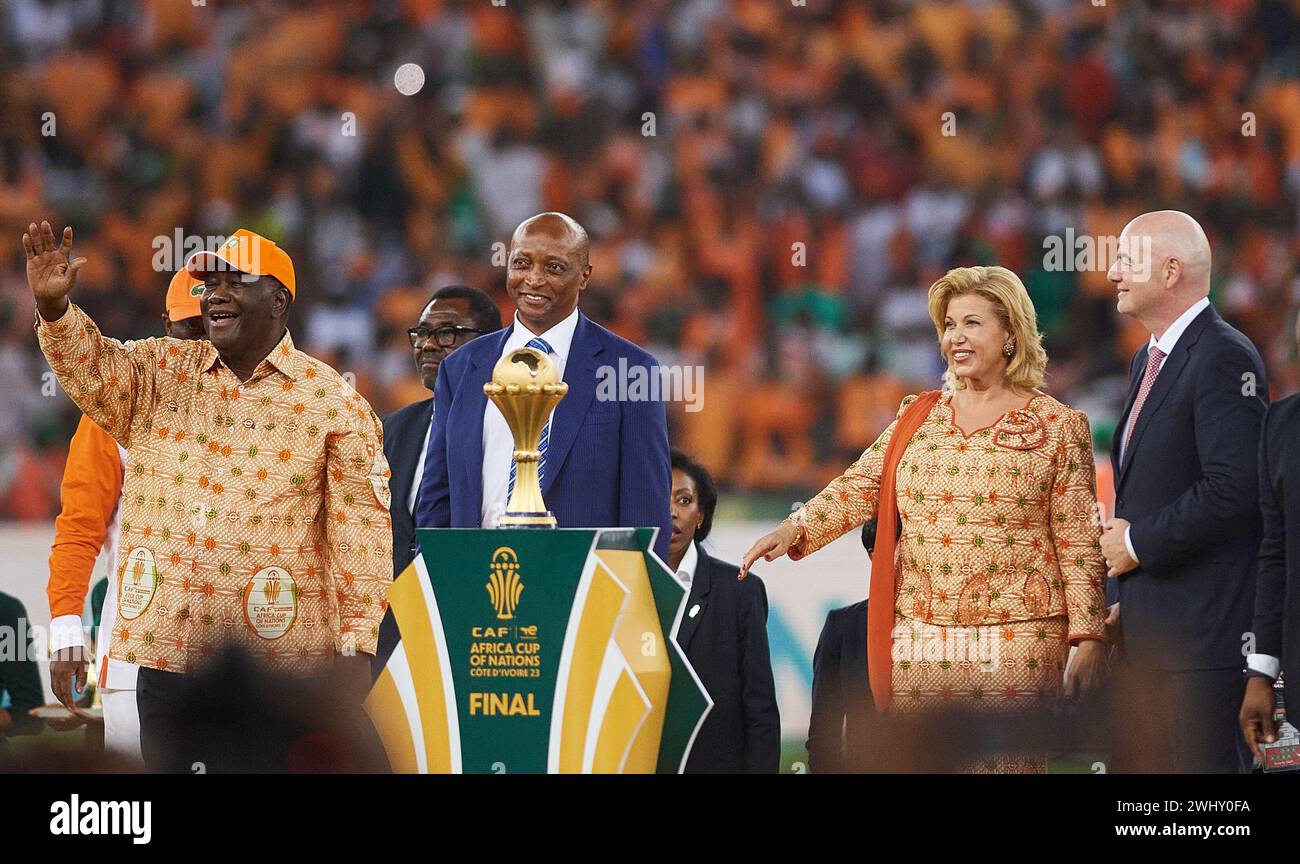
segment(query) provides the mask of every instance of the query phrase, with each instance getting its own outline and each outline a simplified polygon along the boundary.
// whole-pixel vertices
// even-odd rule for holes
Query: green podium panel
[[[397,773],[680,773],[695,735],[713,704],[675,640],[688,592],[651,551],[652,529],[420,529],[421,554],[394,582],[388,597],[401,638],[364,703]]]

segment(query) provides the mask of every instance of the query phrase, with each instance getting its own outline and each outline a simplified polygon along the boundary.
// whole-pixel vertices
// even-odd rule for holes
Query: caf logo
[[[490,566],[489,580],[485,587],[499,620],[509,620],[513,618],[524,588],[519,573],[519,561],[516,553],[511,547],[500,547],[493,554]]]
[[[134,620],[144,613],[154,598],[158,584],[162,581],[157,569],[152,551],[146,547],[133,547],[124,558],[118,573],[118,612],[124,620]]]
[[[283,567],[271,566],[258,571],[245,587],[243,599],[244,613],[247,624],[261,638],[272,640],[284,636],[295,623],[297,612],[297,587],[291,575]]]

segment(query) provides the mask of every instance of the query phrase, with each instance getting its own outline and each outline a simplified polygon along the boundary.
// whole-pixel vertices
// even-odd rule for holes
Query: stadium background
[[[586,314],[651,350],[662,363],[704,367],[703,411],[670,403],[671,441],[712,468],[723,490],[712,549],[734,561],[758,534],[848,464],[891,419],[903,394],[935,385],[941,372],[924,289],[951,265],[997,262],[1021,274],[1035,300],[1050,357],[1049,390],[1090,415],[1101,470],[1141,327],[1116,315],[1104,266],[1054,268],[1043,252],[1047,237],[1112,237],[1137,212],[1166,207],[1187,210],[1205,226],[1214,251],[1213,301],[1265,356],[1274,398],[1300,390],[1293,332],[1300,280],[1300,0],[1124,3],[1093,0],[826,2],[659,0],[492,4],[491,0],[249,0],[0,0],[0,250],[0,541],[5,549],[0,588],[23,599],[36,624],[46,623],[45,562],[75,407],[52,386],[32,333],[33,307],[18,237],[34,215],[74,225],[85,266],[74,297],[111,336],[155,335],[175,236],[223,236],[242,224],[276,239],[294,255],[301,289],[290,323],[299,346],[349,373],[380,415],[423,397],[404,332],[435,287],[465,281],[508,305],[497,249],[521,218],[549,208],[571,213],[591,231],[593,279],[581,305]],[[865,594],[867,562],[855,537],[846,537],[803,566],[769,565],[770,627],[785,738],[800,743],[807,723],[812,651],[826,611]],[[394,71],[416,62],[426,81],[415,96],[397,92]]]

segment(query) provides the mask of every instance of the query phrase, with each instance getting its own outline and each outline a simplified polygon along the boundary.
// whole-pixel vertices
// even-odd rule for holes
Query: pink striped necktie
[[[1125,462],[1132,434],[1138,417],[1159,373],[1163,361],[1167,355],[1157,347],[1153,346],[1149,351],[1148,364],[1135,401],[1127,422],[1121,448],[1120,460],[1121,466]]]

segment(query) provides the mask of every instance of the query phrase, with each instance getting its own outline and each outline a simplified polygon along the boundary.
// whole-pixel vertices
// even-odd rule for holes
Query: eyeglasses
[[[484,334],[484,330],[456,325],[443,325],[431,330],[423,326],[408,329],[407,331],[410,343],[413,348],[418,347],[427,341],[431,335],[436,339],[436,344],[440,347],[448,348],[454,346],[462,333]]]

